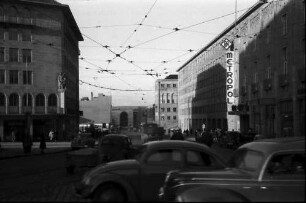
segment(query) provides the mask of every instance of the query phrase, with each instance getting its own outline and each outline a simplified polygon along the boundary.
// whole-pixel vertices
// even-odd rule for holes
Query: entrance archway
[[[120,127],[127,127],[128,125],[128,114],[126,112],[122,112],[120,115]]]

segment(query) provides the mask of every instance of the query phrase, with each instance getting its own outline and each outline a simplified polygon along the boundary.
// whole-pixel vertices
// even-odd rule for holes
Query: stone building
[[[51,129],[58,132],[59,140],[67,139],[71,136],[78,132],[79,110],[79,65],[78,61],[79,53],[78,42],[83,40],[82,36],[69,7],[52,0],[1,0],[0,3],[0,136],[5,140],[10,140],[10,135],[13,130],[17,136],[17,140],[21,140],[24,134],[28,134],[32,137],[34,141],[42,134],[47,135]]]
[[[279,1],[259,1],[203,48],[182,66],[178,69],[179,77],[179,122],[181,127],[200,128],[204,122],[208,128],[221,128],[246,132],[251,129],[267,137],[296,136],[304,136],[305,132],[305,6],[304,0],[283,0]]]
[[[159,126],[164,128],[166,131],[166,133],[169,133],[169,129],[178,128],[178,86],[177,88],[178,82],[178,75],[170,75],[165,78],[156,80],[155,85],[155,121]],[[182,128],[183,131],[186,128]]]

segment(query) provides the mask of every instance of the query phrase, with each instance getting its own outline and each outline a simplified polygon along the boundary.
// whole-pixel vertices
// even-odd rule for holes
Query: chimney
[[[91,92],[91,100],[93,100],[93,92]]]

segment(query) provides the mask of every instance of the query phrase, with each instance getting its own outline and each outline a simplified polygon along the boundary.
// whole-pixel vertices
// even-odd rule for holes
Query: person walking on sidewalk
[[[40,144],[41,154],[44,154],[44,150],[46,149],[46,142],[45,137],[42,133],[40,136]]]
[[[53,141],[54,137],[54,133],[52,129],[51,131],[50,129],[49,136],[50,141]]]

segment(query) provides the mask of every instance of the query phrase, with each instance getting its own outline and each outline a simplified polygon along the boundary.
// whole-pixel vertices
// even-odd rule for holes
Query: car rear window
[[[252,150],[244,149],[238,149],[234,154],[233,156],[229,162],[229,166],[235,168],[252,171],[256,171],[259,170],[262,164],[264,159],[264,155],[261,152]]]

